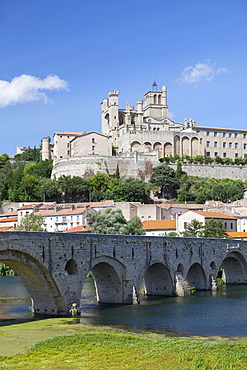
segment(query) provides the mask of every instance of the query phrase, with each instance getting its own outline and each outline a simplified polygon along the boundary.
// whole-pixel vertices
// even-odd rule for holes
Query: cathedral
[[[66,159],[90,158],[91,163],[92,158],[101,157],[110,162],[113,155],[119,159],[132,158],[137,154],[141,158],[150,158],[151,162],[167,156],[195,156],[200,155],[210,157],[225,157],[234,159],[240,157],[247,157],[247,130],[229,129],[197,126],[194,119],[185,118],[183,123],[176,122],[169,118],[167,99],[167,89],[164,85],[161,91],[156,91],[156,84],[154,84],[153,89],[145,94],[143,100],[137,100],[136,107],[132,106],[127,102],[124,109],[120,108],[118,100],[119,91],[113,90],[108,92],[108,97],[102,101],[101,106],[102,133],[92,132],[55,132],[53,144],[47,136],[42,141],[42,159],[54,158],[54,167],[60,160],[64,164]]]

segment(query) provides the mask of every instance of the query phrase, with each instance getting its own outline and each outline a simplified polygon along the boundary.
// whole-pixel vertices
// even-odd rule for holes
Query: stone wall
[[[187,174],[191,176],[195,176],[207,178],[216,178],[214,179],[230,178],[234,180],[243,180],[243,181],[247,180],[247,166],[226,165],[212,164],[208,165],[204,164],[183,164],[182,168]],[[176,169],[176,164],[171,165],[171,166],[175,171]]]
[[[57,178],[63,175],[78,176],[86,178],[94,175],[98,172],[102,172],[111,175],[115,175],[117,167],[119,167],[120,177],[123,178],[133,177],[148,181],[151,175],[153,167],[160,164],[157,157],[157,154],[153,155],[138,155],[136,152],[132,157],[112,156],[96,156],[96,155],[74,158],[63,159],[55,162],[53,167],[52,176]]]
[[[115,156],[100,156],[94,155],[90,156],[62,159],[54,162],[52,176],[57,178],[62,175],[79,176],[86,178],[94,175],[99,171],[113,176],[116,172],[117,166],[119,166],[120,176],[122,178],[135,177],[147,181],[149,180],[152,172],[152,168],[161,164],[158,159],[157,154],[153,155],[147,154],[138,154],[136,153],[129,157]],[[230,178],[236,180],[247,180],[247,166],[225,165],[209,164],[211,165],[199,164],[183,164],[182,168],[188,175],[209,178],[221,179],[224,178]],[[175,163],[170,166],[175,170],[177,166]]]

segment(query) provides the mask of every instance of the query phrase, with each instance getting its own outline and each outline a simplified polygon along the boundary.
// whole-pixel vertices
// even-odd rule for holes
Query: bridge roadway
[[[79,308],[81,293],[86,276],[90,270],[93,275],[98,303],[123,304],[130,304],[138,302],[138,292],[143,285],[146,295],[174,295],[185,296],[190,294],[190,286],[198,290],[205,290],[216,289],[216,280],[219,269],[222,265],[224,278],[227,284],[247,284],[247,242],[243,241],[223,239],[183,238],[113,235],[34,232],[15,231],[13,232],[0,232],[0,261],[11,267],[18,275],[24,284],[32,299],[32,310],[33,314],[62,315],[68,315],[72,304],[76,303]]]

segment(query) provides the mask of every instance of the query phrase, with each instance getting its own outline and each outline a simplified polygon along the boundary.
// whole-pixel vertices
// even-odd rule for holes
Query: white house
[[[188,225],[194,218],[198,221],[202,222],[203,226],[205,223],[211,219],[218,220],[222,220],[224,226],[227,232],[233,232],[237,231],[237,217],[236,217],[226,214],[218,212],[196,211],[188,211],[177,217],[177,232],[179,233],[184,231]]]
[[[143,226],[143,229],[146,231],[146,235],[153,236],[157,236],[171,232],[176,232],[176,220],[174,219],[170,220],[156,220],[144,221],[142,222]]]

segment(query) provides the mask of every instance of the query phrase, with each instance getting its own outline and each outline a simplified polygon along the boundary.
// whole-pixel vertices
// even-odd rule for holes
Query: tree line
[[[182,160],[177,160],[177,167],[174,171],[167,163],[163,163],[153,169],[149,182],[134,178],[120,179],[121,175],[117,166],[114,177],[100,172],[86,179],[78,176],[73,177],[64,175],[57,178],[51,178],[52,166],[52,160],[48,160],[42,161],[40,157],[40,149],[33,149],[29,148],[23,153],[15,156],[15,162],[11,164],[7,154],[0,155],[0,202],[9,201],[31,201],[35,202],[50,201],[59,203],[100,201],[106,199],[111,199],[117,202],[133,202],[152,203],[151,192],[160,198],[172,199],[180,203],[205,203],[206,200],[217,200],[227,203],[243,197],[243,191],[247,186],[247,181],[227,179],[211,179],[188,176],[186,172],[182,171]]]

